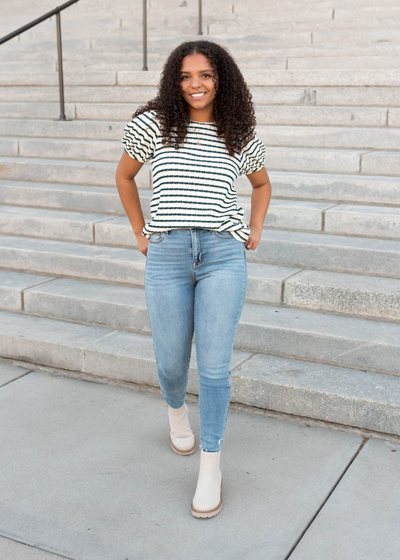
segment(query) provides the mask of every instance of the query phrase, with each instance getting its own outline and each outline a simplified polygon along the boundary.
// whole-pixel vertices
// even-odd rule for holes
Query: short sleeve
[[[256,134],[247,144],[243,149],[241,153],[241,165],[240,172],[239,176],[243,175],[247,175],[260,170],[265,166],[265,154],[266,150],[263,142],[259,139],[257,135]]]
[[[124,129],[124,134],[122,141],[125,151],[133,158],[143,163],[147,162],[154,156],[159,128],[159,126],[155,116],[152,112],[148,111],[137,116],[126,125]]]

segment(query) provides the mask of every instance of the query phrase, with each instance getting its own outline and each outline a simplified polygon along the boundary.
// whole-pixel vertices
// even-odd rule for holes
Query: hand
[[[138,246],[138,247],[142,254],[144,254],[147,258],[147,252],[149,243],[149,239],[141,234],[136,235]]]
[[[248,238],[245,243],[245,246],[246,250],[255,250],[258,245],[260,241],[262,232],[262,228],[256,228],[252,227],[254,228],[250,228],[250,233]]]

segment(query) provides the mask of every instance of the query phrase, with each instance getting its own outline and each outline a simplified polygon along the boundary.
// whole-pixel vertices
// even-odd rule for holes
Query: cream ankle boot
[[[212,517],[218,514],[222,507],[222,475],[220,469],[220,457],[221,451],[217,452],[206,452],[201,448],[200,470],[195,494],[191,506],[191,512],[194,517],[207,518]]]
[[[175,409],[168,405],[168,411],[170,426],[170,441],[172,449],[177,453],[181,455],[188,455],[194,453],[196,450],[196,442],[194,434],[190,427],[188,416],[188,410],[185,402],[179,409]]]

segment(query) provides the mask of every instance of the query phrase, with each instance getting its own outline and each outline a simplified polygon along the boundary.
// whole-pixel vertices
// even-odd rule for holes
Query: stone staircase
[[[273,195],[258,250],[247,252],[248,288],[232,356],[232,401],[289,414],[400,436],[400,56],[400,7],[397,0],[301,0],[284,0],[277,5],[240,2],[203,3],[204,37],[224,44],[238,61],[253,95],[258,123],[257,132],[267,148],[266,166],[271,180]],[[0,47],[0,355],[6,360],[26,361],[100,381],[106,379],[159,387],[144,291],[145,258],[140,252],[115,187],[115,169],[122,152],[122,131],[135,109],[156,95],[161,66],[171,49],[184,40],[197,39],[197,1],[149,0],[149,72],[142,71],[141,30],[141,1],[86,1],[75,5],[62,14],[66,112],[71,121],[60,123],[54,21],[45,23]],[[20,1],[6,7],[0,30],[1,36],[56,6],[48,0],[30,2],[32,13],[15,17]],[[136,179],[146,221],[150,219],[151,166],[145,163]],[[239,198],[249,222],[251,185],[245,176],[235,182]],[[194,341],[187,391],[199,394]]]

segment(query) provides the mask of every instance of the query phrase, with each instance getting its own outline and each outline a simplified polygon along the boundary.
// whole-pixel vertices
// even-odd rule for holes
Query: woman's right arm
[[[134,179],[141,168],[143,163],[131,157],[124,151],[117,167],[115,178],[118,191],[121,201],[129,220],[137,240],[139,250],[146,256],[149,240],[142,234],[142,230],[145,225],[145,221],[141,207],[139,195],[136,183]]]

